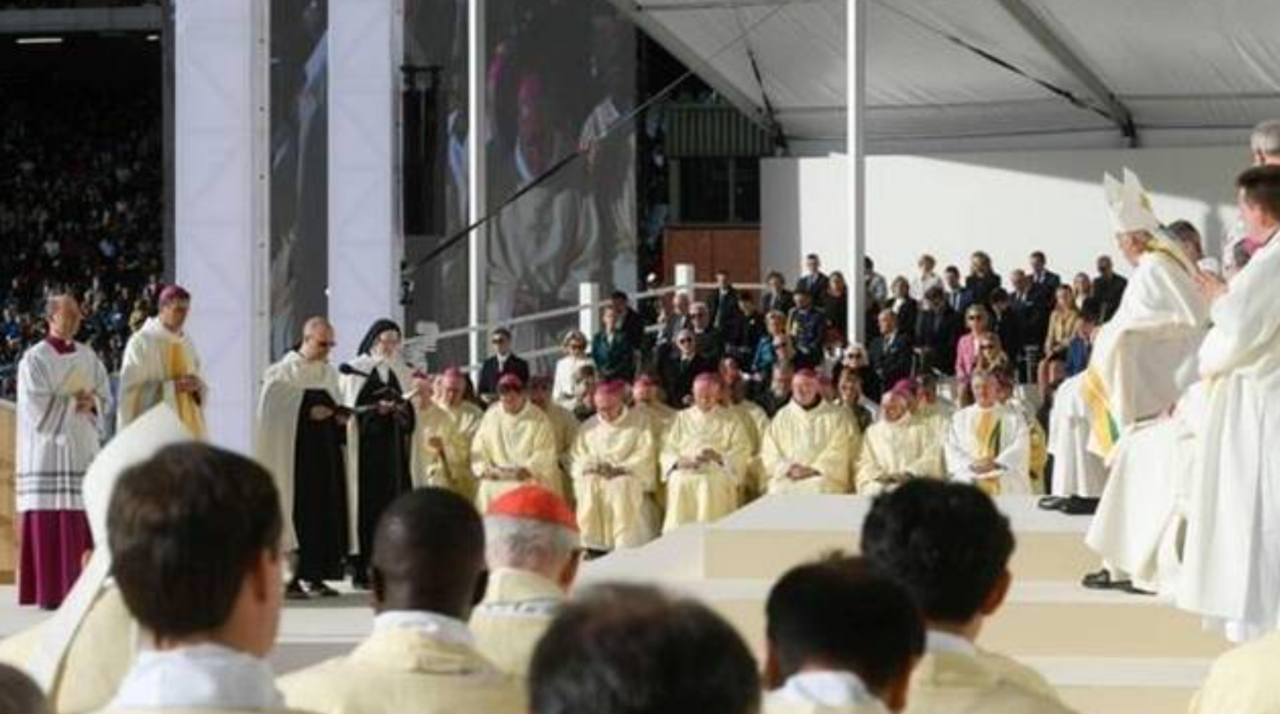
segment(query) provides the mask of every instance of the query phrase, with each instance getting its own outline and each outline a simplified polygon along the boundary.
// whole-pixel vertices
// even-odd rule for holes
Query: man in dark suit
[[[738,291],[734,288],[729,279],[729,275],[726,270],[720,269],[715,272],[715,278],[717,285],[717,289],[708,302],[710,310],[712,328],[725,337],[736,335],[739,330],[742,317],[738,303]]]
[[[619,380],[630,381],[634,378],[636,369],[636,354],[639,348],[624,331],[620,321],[619,312],[614,304],[605,306],[602,316],[602,330],[593,337],[591,348],[591,357],[596,367],[601,382]]]
[[[1097,258],[1097,267],[1098,275],[1094,278],[1092,296],[1099,302],[1101,313],[1101,323],[1105,323],[1114,315],[1120,304],[1127,286],[1127,279],[1114,272],[1113,262],[1109,256],[1104,255]]]
[[[734,353],[741,364],[749,364],[766,332],[766,328],[764,316],[757,308],[755,299],[750,292],[741,292],[738,296],[739,310],[743,316],[736,333],[724,336],[727,344],[731,346]]]
[[[963,321],[960,315],[953,310],[947,302],[945,293],[941,287],[936,286],[927,290],[922,301],[922,308],[917,316],[914,340],[916,351],[920,355],[922,372],[928,373],[933,369],[951,375],[954,371],[956,345],[963,330]]]
[[[511,333],[505,328],[497,328],[491,335],[491,344],[495,353],[482,364],[477,390],[480,396],[487,404],[496,400],[498,381],[508,374],[517,376],[522,382],[527,383],[530,375],[528,363],[512,352]]]
[[[1020,377],[1024,376],[1023,369],[1025,362],[1024,348],[1027,343],[1025,327],[1019,314],[1014,312],[1008,291],[998,287],[990,296],[991,330],[996,333],[1000,340],[1002,350],[1008,358],[1010,365]]]
[[[1024,345],[1038,347],[1043,345],[1048,330],[1049,316],[1053,306],[1043,304],[1035,293],[1031,277],[1020,270],[1013,270],[1010,276],[1014,290],[1010,298],[1010,310],[1021,328],[1020,339]]]
[[[817,254],[810,253],[806,258],[805,266],[806,272],[797,282],[796,291],[808,293],[812,298],[814,304],[820,306],[825,301],[829,281],[827,275],[822,272],[820,259]]]
[[[881,310],[878,316],[878,324],[880,335],[871,344],[868,354],[881,392],[891,389],[901,380],[909,378],[912,372],[914,354],[910,338],[898,331],[896,315],[891,309]],[[873,395],[868,393],[868,397],[878,401],[880,394]]]
[[[1060,275],[1046,269],[1047,261],[1045,254],[1040,251],[1033,251],[1029,259],[1031,271],[1029,276],[1031,283],[1030,291],[1033,301],[1048,313],[1053,310],[1056,300],[1056,292],[1061,283]]]
[[[644,347],[645,339],[645,329],[644,320],[641,315],[630,307],[629,297],[625,291],[614,291],[610,298],[612,306],[618,316],[618,329],[635,349],[640,349]]]
[[[792,310],[788,318],[788,332],[794,343],[798,352],[804,359],[807,366],[821,361],[823,344],[827,323],[825,317],[814,305],[814,301],[808,292],[796,292],[796,306]]]
[[[688,406],[694,379],[700,374],[707,372],[717,372],[717,363],[699,354],[696,347],[694,333],[686,328],[678,333],[675,340],[676,350],[669,355],[660,366],[660,381],[670,406],[679,409]]]
[[[972,294],[964,287],[959,269],[955,266],[948,266],[944,272],[945,299],[949,307],[958,315],[964,315],[973,302]]]
[[[767,290],[762,294],[760,301],[761,314],[766,315],[774,311],[787,315],[794,306],[793,296],[791,292],[785,288],[785,278],[777,270],[769,273],[766,279]]]

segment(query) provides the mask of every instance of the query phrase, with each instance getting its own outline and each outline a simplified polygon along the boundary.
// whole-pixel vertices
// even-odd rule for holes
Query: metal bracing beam
[[[1131,113],[1104,81],[1052,28],[1041,15],[1022,0],[996,0],[1039,44],[1042,48],[1067,69],[1105,108],[1122,133],[1128,140],[1131,147],[1138,146],[1137,128]]]

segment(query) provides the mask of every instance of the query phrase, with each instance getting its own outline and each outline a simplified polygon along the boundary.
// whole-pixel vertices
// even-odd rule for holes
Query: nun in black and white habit
[[[353,583],[358,587],[368,587],[368,560],[372,552],[373,535],[381,513],[397,496],[411,489],[412,438],[415,425],[415,409],[406,397],[413,387],[411,370],[401,355],[402,330],[390,319],[380,319],[373,324],[360,344],[357,357],[342,367],[341,386],[343,404],[357,413],[348,423],[348,489],[351,535],[354,557]]]

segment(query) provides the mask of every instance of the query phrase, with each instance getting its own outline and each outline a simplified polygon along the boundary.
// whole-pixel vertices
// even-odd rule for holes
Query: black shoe
[[[1059,506],[1059,510],[1068,515],[1093,515],[1096,513],[1100,499],[1072,496]]]
[[[1064,497],[1052,496],[1046,496],[1039,499],[1037,503],[1038,508],[1045,510],[1061,510],[1065,504],[1069,499]]]
[[[1133,588],[1132,584],[1130,580],[1116,580],[1112,578],[1110,573],[1105,568],[1098,571],[1090,573],[1084,576],[1081,583],[1085,588],[1097,590],[1117,590],[1126,591]]]
[[[298,580],[293,580],[287,584],[285,592],[285,599],[289,600],[302,601],[310,599],[310,595],[303,588],[301,584]]]
[[[362,570],[352,574],[351,579],[351,583],[353,588],[360,591],[367,591],[371,590],[371,582],[366,571]]]
[[[338,597],[340,593],[332,588],[322,581],[311,581],[307,583],[308,594],[313,597],[328,598]]]
[[[1129,584],[1122,588],[1123,592],[1134,595],[1145,596],[1155,596],[1157,593],[1150,591],[1141,589],[1135,586],[1130,582]]]

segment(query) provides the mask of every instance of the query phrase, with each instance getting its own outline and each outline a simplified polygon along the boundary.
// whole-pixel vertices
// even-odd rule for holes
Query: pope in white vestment
[[[650,425],[644,417],[627,408],[623,401],[625,386],[618,382],[609,382],[596,387],[594,397],[597,414],[583,424],[572,449],[572,476],[577,499],[577,520],[584,548],[603,551],[640,546],[653,538],[658,524],[651,521],[645,505],[657,487],[657,449]]]
[[[946,465],[952,479],[975,484],[991,495],[1032,494],[1029,470],[1030,434],[1024,418],[1018,411],[998,402],[997,376],[979,372],[974,374],[971,381],[977,403],[956,413],[952,421],[945,448]]]
[[[661,473],[666,485],[666,515],[662,531],[667,532],[689,523],[714,521],[730,513],[738,507],[739,494],[747,474],[751,443],[740,418],[720,404],[720,385],[717,375],[704,374],[694,379],[694,405],[681,411],[667,434],[660,458]]]
[[[1166,237],[1158,219],[1153,215],[1149,198],[1136,176],[1126,169],[1123,185],[1108,175],[1103,182],[1120,248],[1135,268],[1116,313],[1096,334],[1087,371],[1064,382],[1059,388],[1051,418],[1049,453],[1054,456],[1054,495],[1099,498],[1107,478],[1104,465],[1124,433],[1138,423],[1165,413],[1195,379],[1195,354],[1208,326],[1208,305],[1196,286],[1197,266],[1175,242]]]
[[[154,405],[164,402],[177,413],[189,430],[199,438],[205,438],[207,432],[203,411],[207,396],[207,389],[201,373],[200,361],[193,343],[183,331],[190,305],[190,294],[179,286],[168,286],[160,294],[158,315],[148,319],[126,344],[118,385],[118,429],[122,429]]]
[[[851,415],[847,409],[822,399],[817,375],[808,370],[800,370],[792,379],[792,400],[775,415],[765,434],[762,455],[769,493],[846,493],[852,490],[853,478],[851,470],[860,439]]]
[[[471,457],[472,470],[479,483],[476,499],[476,508],[485,512],[494,499],[526,482],[536,482],[559,496],[563,494],[554,428],[545,414],[525,397],[522,384],[518,377],[507,375],[499,382],[499,401],[485,413],[472,444]]]

